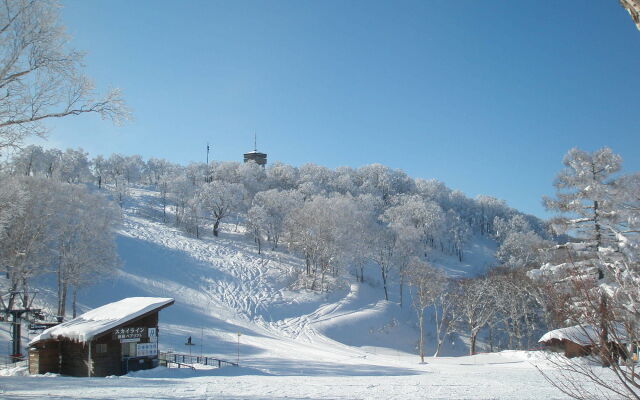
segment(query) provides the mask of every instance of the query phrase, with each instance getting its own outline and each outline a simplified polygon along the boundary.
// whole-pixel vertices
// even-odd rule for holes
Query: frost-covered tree
[[[344,266],[350,261],[349,248],[349,243],[351,232],[351,226],[356,226],[360,224],[359,219],[364,217],[366,213],[356,199],[349,195],[345,196],[336,194],[330,197],[316,196],[288,215],[286,219],[286,241],[291,249],[301,254],[306,262],[306,269],[307,287],[314,290],[326,290],[328,286],[327,276],[337,277]]]
[[[555,199],[544,199],[548,207],[563,214],[553,220],[555,229],[570,235],[569,242],[548,251],[552,254],[564,254],[563,260],[548,263],[537,269],[530,271],[529,276],[551,286],[555,292],[568,292],[568,306],[564,324],[577,325],[584,331],[602,365],[612,369],[617,380],[613,386],[587,364],[581,366],[571,363],[558,365],[563,377],[550,380],[568,395],[585,395],[574,391],[564,382],[575,382],[572,377],[576,374],[589,378],[607,393],[638,399],[640,384],[636,374],[618,363],[619,355],[618,348],[621,343],[635,342],[640,321],[638,290],[640,265],[638,261],[640,236],[637,223],[640,215],[637,174],[626,177],[614,177],[621,167],[621,158],[606,147],[591,153],[571,149],[563,161],[566,167],[559,175],[555,183],[557,194]]]
[[[576,236],[585,240],[585,244],[592,250],[597,251],[609,243],[612,235],[603,229],[603,224],[614,225],[616,221],[615,202],[612,197],[615,193],[614,180],[612,175],[619,171],[621,167],[621,157],[615,154],[608,148],[603,148],[592,153],[585,152],[575,148],[570,150],[564,158],[563,163],[566,168],[559,173],[554,183],[557,191],[556,198],[544,197],[544,202],[547,209],[563,214],[552,221],[555,229],[561,233],[570,231]]]
[[[61,191],[58,182],[42,178],[24,177],[24,178],[10,182],[11,186],[4,189],[17,192],[13,196],[20,195],[23,202],[21,213],[13,217],[6,226],[3,239],[0,243],[0,263],[6,270],[8,286],[6,291],[10,293],[9,308],[13,307],[18,292],[27,293],[31,290],[31,281],[33,277],[43,274],[51,259],[51,253],[47,244],[53,239],[52,221],[56,213]]]
[[[117,187],[125,180],[124,176],[125,172],[125,166],[126,160],[124,156],[120,154],[115,153],[110,155],[107,161],[107,175],[109,179],[110,183]]]
[[[273,189],[257,193],[253,199],[253,204],[249,211],[248,217],[255,231],[266,234],[266,239],[272,244],[272,249],[277,248],[285,228],[285,220],[288,214],[302,206],[303,202],[302,195],[295,191],[283,191]]]
[[[0,177],[0,244],[5,240],[9,227],[14,226],[16,220],[21,218],[27,201],[27,192],[21,178],[15,177]]]
[[[145,164],[140,155],[132,155],[124,157],[123,168],[123,174],[126,181],[128,185],[139,182],[142,176]]]
[[[210,214],[213,220],[213,235],[218,237],[219,231],[219,227],[222,220],[229,217],[234,213],[242,209],[246,193],[245,189],[241,184],[235,183],[228,183],[216,180],[205,184],[198,190],[197,195],[198,201],[202,208]]]
[[[264,236],[268,236],[265,230],[269,223],[269,217],[266,211],[262,206],[258,205],[254,205],[248,210],[246,219],[247,231],[252,237],[254,241],[258,247],[258,254],[261,254],[262,245],[262,241]]]
[[[88,181],[92,175],[90,169],[90,163],[88,158],[88,154],[81,149],[73,150],[75,149],[68,149],[61,155],[60,162],[60,167],[58,173],[60,181],[61,180],[68,183],[79,183]]]
[[[278,162],[275,162],[266,167],[266,171],[268,187],[273,189],[290,190],[295,189],[298,183],[299,177],[298,171],[295,167]]]
[[[485,277],[470,279],[463,279],[458,282],[456,293],[456,309],[459,316],[459,322],[468,333],[470,338],[470,343],[469,354],[472,355],[476,354],[476,345],[478,333],[484,327],[491,321],[497,310],[495,304],[496,296],[495,287],[489,279]]]
[[[552,243],[544,239],[537,233],[532,228],[528,220],[523,215],[517,214],[507,219],[498,216],[494,220],[495,237],[499,244],[499,247],[496,252],[496,258],[504,265],[514,268],[526,267],[530,268],[538,266],[545,262],[548,258],[543,249],[551,247]]]
[[[163,159],[154,158],[150,158],[144,165],[143,172],[147,179],[150,185],[159,185],[162,179],[166,176],[171,173],[174,168],[172,164],[168,161]]]
[[[182,175],[178,175],[168,180],[166,184],[167,188],[166,196],[174,203],[174,213],[176,226],[180,226],[186,221],[189,202],[195,196],[196,188],[190,179]],[[163,215],[166,215],[166,206],[163,206]],[[166,204],[166,200],[162,204]]]
[[[102,98],[97,98],[93,83],[82,74],[82,54],[70,48],[68,37],[59,21],[58,2],[51,0],[3,0],[0,9],[0,86],[3,94],[0,99],[0,149],[20,145],[25,138],[35,135],[42,136],[47,132],[42,124],[44,120],[88,113],[96,113],[117,123],[127,118],[128,114],[119,90],[115,89]]]
[[[382,280],[385,300],[389,300],[389,286],[390,274],[395,264],[396,254],[399,249],[397,232],[385,224],[376,224],[371,233],[371,238],[369,242],[370,256],[371,260],[375,262],[379,268]]]
[[[91,168],[95,177],[97,178],[98,188],[102,188],[103,181],[105,177],[108,172],[108,164],[102,155],[97,155],[91,162]]]
[[[502,216],[509,212],[509,210],[504,201],[490,196],[481,195],[476,197],[475,201],[476,203],[476,211],[474,217],[474,222],[480,234],[485,235],[489,235],[494,231],[493,224],[497,216]]]
[[[423,200],[420,196],[414,195],[409,196],[401,196],[390,200],[398,204],[387,209],[384,213],[382,219],[406,241],[410,241],[409,237],[421,244],[421,248],[422,256],[427,257],[434,247],[435,241],[443,232],[445,220],[445,216],[441,207],[433,202]]]
[[[471,230],[467,223],[463,220],[457,212],[451,209],[446,212],[445,219],[445,226],[443,230],[443,236],[440,240],[441,246],[441,251],[453,254],[462,262],[464,257],[464,250],[465,246],[470,239],[471,234]]]
[[[393,170],[386,166],[379,164],[372,164],[358,168],[357,172],[361,186],[361,192],[379,195],[386,203],[392,195],[413,193],[415,190],[415,182],[410,178],[402,170]]]
[[[10,169],[12,174],[15,175],[32,176],[40,174],[44,175],[45,167],[45,152],[42,147],[34,145],[30,145],[15,152],[10,162]]]
[[[612,175],[620,170],[621,158],[608,148],[603,148],[592,153],[588,153],[574,148],[569,151],[562,161],[566,168],[559,173],[554,184],[557,190],[556,198],[545,198],[544,202],[548,209],[563,214],[553,219],[552,223],[558,233],[569,233],[576,238],[561,247],[567,255],[566,261],[558,264],[545,264],[541,269],[532,271],[532,276],[551,280],[564,288],[563,290],[576,289],[576,295],[584,291],[574,287],[566,288],[578,284],[581,288],[585,285],[591,286],[589,290],[600,292],[600,303],[606,303],[607,294],[598,287],[608,279],[606,266],[599,262],[599,255],[603,249],[616,245],[616,237],[612,230],[605,228],[617,226],[620,214],[616,212],[616,185]],[[592,312],[597,310],[581,310],[577,307],[574,323],[585,317],[582,312]],[[576,304],[583,303],[578,298]]]
[[[309,195],[322,193],[331,191],[333,181],[335,174],[335,172],[325,167],[310,163],[302,165],[298,170],[299,174],[299,180],[298,185],[301,186],[305,185],[305,186],[309,187],[313,186],[315,189],[313,193],[309,193]]]
[[[119,220],[120,213],[111,201],[106,200],[103,196],[90,193],[85,187],[76,185],[61,185],[56,207],[56,212],[50,226],[55,237],[51,242],[52,249],[54,253],[53,264],[56,269],[58,292],[58,315],[64,317],[66,312],[67,296],[70,286],[73,293],[72,302],[73,314],[75,318],[78,289],[96,282],[99,277],[110,275],[118,265],[118,260],[114,237],[114,229]]]
[[[460,314],[455,312],[457,299],[454,281],[446,276],[445,272],[439,271],[442,289],[438,293],[434,301],[433,307],[434,311],[434,320],[436,347],[434,357],[438,357],[441,349],[442,345],[450,333],[454,332],[456,328]]]
[[[255,194],[265,189],[266,187],[266,176],[265,169],[261,166],[254,162],[250,161],[239,165],[238,170],[239,181],[244,187],[247,193],[247,201],[251,200]]]

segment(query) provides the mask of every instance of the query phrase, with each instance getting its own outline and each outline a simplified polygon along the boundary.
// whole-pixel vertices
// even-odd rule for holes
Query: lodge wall
[[[60,344],[59,342],[49,341],[50,342],[45,342],[39,345],[40,348],[36,351],[29,351],[29,374],[41,374],[49,372],[55,373],[59,373],[59,363],[60,361],[59,356]]]
[[[64,375],[79,376],[89,376],[88,351],[88,343],[73,342],[69,340],[62,340],[60,351],[61,356],[60,369],[60,373]]]
[[[38,343],[29,351],[29,372],[33,374],[40,374],[50,372],[59,373],[66,375],[84,377],[89,376],[89,370],[91,366],[91,376],[102,377],[112,375],[121,375],[130,370],[145,369],[150,368],[156,365],[153,361],[158,356],[136,357],[128,361],[123,359],[123,346],[129,343],[121,343],[119,339],[113,336],[116,329],[143,327],[148,333],[148,328],[158,328],[158,312],[156,311],[141,318],[135,319],[104,332],[94,338],[91,342],[91,361],[89,361],[89,343],[76,342],[68,339],[56,340],[49,340]],[[144,343],[155,342],[156,338],[142,337],[137,343]]]

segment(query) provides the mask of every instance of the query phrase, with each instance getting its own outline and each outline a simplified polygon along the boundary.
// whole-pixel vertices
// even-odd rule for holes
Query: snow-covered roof
[[[31,345],[47,339],[66,338],[77,341],[84,342],[92,340],[95,336],[157,309],[173,304],[174,298],[140,297],[129,297],[116,302],[110,303],[94,309],[83,314],[76,318],[45,330],[28,343]]]
[[[567,340],[583,346],[591,345],[599,342],[599,335],[600,331],[596,329],[591,325],[578,325],[559,329],[548,332],[539,339],[540,343],[549,341],[553,339],[562,340]],[[617,340],[625,340],[626,336],[622,327],[618,325],[616,331],[611,333],[615,334],[611,337],[613,340],[614,336]]]

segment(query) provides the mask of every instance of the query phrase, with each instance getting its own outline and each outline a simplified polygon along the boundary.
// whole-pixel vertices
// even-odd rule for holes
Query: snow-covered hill
[[[559,393],[548,386],[529,361],[528,355],[518,352],[451,358],[430,359],[424,366],[414,354],[417,337],[412,310],[406,305],[401,309],[397,301],[385,301],[375,278],[376,271],[372,266],[366,283],[360,284],[346,277],[341,278],[336,289],[328,293],[294,291],[290,287],[303,267],[301,260],[285,252],[265,251],[259,255],[254,244],[232,225],[227,226],[220,237],[193,238],[158,220],[157,192],[136,188],[124,210],[123,226],[117,237],[118,252],[123,262],[122,271],[113,279],[90,288],[79,295],[83,311],[124,297],[143,296],[174,297],[177,303],[160,313],[160,349],[209,355],[240,362],[243,367],[228,375],[229,371],[199,372],[195,374],[157,371],[142,373],[135,377],[112,380],[90,380],[117,391],[107,397],[186,398],[284,398],[423,398],[528,398],[557,397]],[[0,388],[13,398],[45,396],[100,398],[106,394],[103,390],[69,392],[60,381],[67,378],[28,378],[0,381]],[[469,249],[465,263],[445,257],[436,261],[454,275],[473,274],[483,270],[493,262],[494,243],[477,239]],[[466,344],[455,338],[443,351],[450,356],[467,353]],[[25,381],[37,383],[25,392],[18,386]],[[532,381],[541,389],[533,392],[525,390]],[[190,348],[183,344],[189,335],[196,345]],[[44,291],[40,300],[52,300],[52,296]]]

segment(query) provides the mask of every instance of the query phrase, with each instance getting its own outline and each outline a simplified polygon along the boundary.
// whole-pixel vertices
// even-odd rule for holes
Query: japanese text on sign
[[[114,331],[113,334],[114,339],[131,339],[142,338],[147,337],[147,328],[143,327],[128,327],[124,328],[119,328]]]

